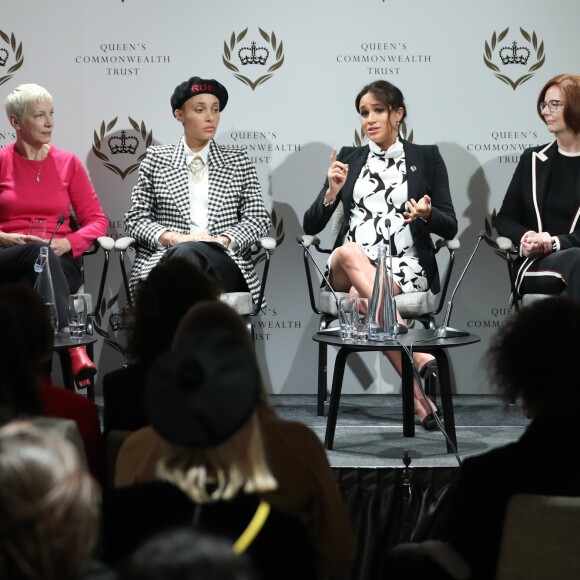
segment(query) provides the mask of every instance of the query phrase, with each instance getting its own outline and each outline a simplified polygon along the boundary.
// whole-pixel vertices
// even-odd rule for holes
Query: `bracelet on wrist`
[[[171,233],[169,236],[168,241],[168,247],[172,247],[175,245],[173,241],[174,236],[176,235],[175,233]]]
[[[326,193],[325,196],[323,198],[323,207],[329,207],[334,204],[335,200],[336,202],[336,197],[331,201],[327,202],[326,199]]]

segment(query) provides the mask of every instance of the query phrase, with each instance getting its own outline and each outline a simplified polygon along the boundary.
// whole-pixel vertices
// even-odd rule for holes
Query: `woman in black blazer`
[[[344,219],[329,262],[331,284],[334,290],[353,293],[370,298],[376,271],[375,263],[378,243],[388,243],[393,257],[394,293],[430,290],[436,293],[440,288],[431,233],[450,239],[457,233],[457,223],[450,194],[447,170],[437,147],[410,144],[399,136],[399,125],[407,115],[403,96],[400,90],[387,81],[376,81],[364,87],[356,97],[355,104],[360,116],[362,131],[368,136],[369,144],[363,147],[343,147],[337,155],[334,149],[326,181],[315,201],[305,214],[303,226],[306,234],[317,234],[325,227],[339,203],[343,203]],[[425,429],[436,429],[433,404],[428,405],[415,384],[415,408]],[[424,371],[434,358],[430,355],[417,353],[414,357],[419,371]],[[400,353],[388,352],[386,355],[400,374],[401,370]],[[386,220],[390,220],[390,240],[387,239]]]
[[[575,300],[580,300],[580,75],[558,75],[547,82],[538,97],[537,112],[555,138],[550,144],[525,150],[522,155],[506,194],[495,225],[499,234],[508,237],[519,250],[521,258],[516,283],[519,292],[556,294],[563,293]]]

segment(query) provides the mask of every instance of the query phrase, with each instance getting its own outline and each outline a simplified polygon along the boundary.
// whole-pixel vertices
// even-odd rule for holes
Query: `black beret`
[[[187,336],[179,348],[162,354],[154,362],[147,376],[144,402],[146,414],[155,430],[166,440],[177,445],[195,448],[211,448],[223,442],[240,429],[248,420],[256,408],[261,386],[260,376],[255,357],[246,343],[226,329],[216,329],[202,333],[193,333]]]
[[[172,112],[175,116],[175,110],[181,108],[184,102],[190,98],[198,94],[208,93],[214,95],[218,98],[221,112],[225,107],[228,100],[228,93],[223,85],[213,79],[205,79],[195,76],[177,86],[174,91],[170,99]]]

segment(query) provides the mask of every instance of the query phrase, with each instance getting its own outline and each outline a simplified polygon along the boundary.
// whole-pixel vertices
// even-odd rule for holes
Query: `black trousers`
[[[163,256],[162,261],[172,259],[177,257],[185,259],[200,268],[217,282],[224,292],[248,292],[248,287],[240,269],[230,256],[225,249],[218,244],[199,241],[192,241],[180,243],[168,249]]]
[[[71,293],[75,293],[81,285],[82,279],[80,267],[76,261],[68,254],[59,257],[49,248],[49,261],[55,296],[58,319],[58,328],[68,326],[69,319],[68,314],[68,298]],[[31,242],[22,245],[5,248],[0,251],[0,284],[15,283],[26,283],[33,286],[36,280],[37,274],[34,270],[34,264],[38,257],[40,248],[45,244],[41,242]]]
[[[580,302],[580,248],[574,247],[555,252],[536,260],[527,272],[522,282],[521,293],[563,294],[573,300]]]

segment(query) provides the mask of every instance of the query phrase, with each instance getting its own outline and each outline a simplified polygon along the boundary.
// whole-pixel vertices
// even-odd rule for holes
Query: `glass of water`
[[[68,306],[70,335],[71,339],[81,339],[84,335],[86,330],[88,307],[88,298],[86,294],[78,293],[69,296],[69,302]]]
[[[29,230],[29,234],[37,237],[42,240],[46,240],[47,223],[47,219],[34,217],[31,218],[31,222]]]
[[[353,339],[360,342],[366,342],[368,339],[369,328],[368,311],[368,299],[364,297],[354,297],[355,302],[353,314]]]
[[[338,315],[340,327],[340,337],[344,340],[351,340],[353,337],[354,323],[354,314],[356,306],[356,298],[348,296],[340,298],[338,306]]]

